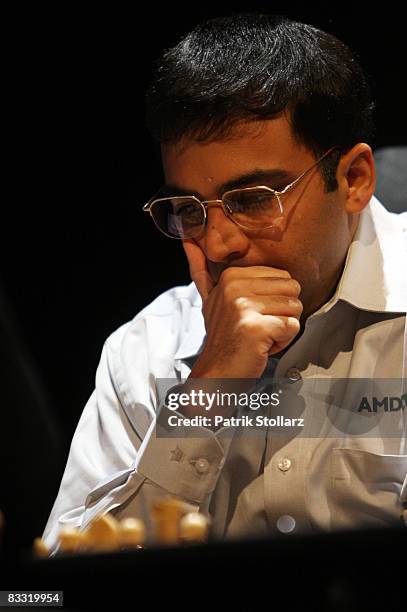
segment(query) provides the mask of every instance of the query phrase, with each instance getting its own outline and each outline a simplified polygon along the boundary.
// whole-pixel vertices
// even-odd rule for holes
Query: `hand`
[[[269,356],[278,353],[288,346],[300,330],[299,320],[303,309],[302,302],[298,299],[301,289],[300,284],[286,271],[266,266],[230,267],[223,271],[216,285],[212,279],[207,268],[205,256],[200,247],[192,240],[183,240],[183,246],[188,259],[191,277],[195,283],[201,296],[203,305],[202,309],[207,333],[204,349],[196,361],[190,374],[190,378],[259,378],[265,370]]]

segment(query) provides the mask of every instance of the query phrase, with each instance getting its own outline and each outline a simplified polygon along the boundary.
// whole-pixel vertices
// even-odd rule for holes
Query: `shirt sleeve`
[[[158,498],[171,493],[201,511],[208,507],[211,494],[215,488],[230,442],[230,437],[223,438],[205,427],[182,431],[178,438],[168,437],[164,430],[168,409],[164,404],[157,412],[151,389],[154,385],[148,363],[141,321],[134,327],[139,333],[136,356],[128,359],[123,353],[123,346],[116,348],[105,344],[97,371],[95,389],[84,409],[73,437],[66,466],[57,496],[42,537],[53,555],[58,548],[58,532],[65,524],[83,529],[95,518],[131,501],[133,515],[144,520],[149,531],[151,503]],[[157,414],[162,415],[157,422]]]
[[[218,437],[211,429],[203,427],[177,427],[177,437],[173,436],[168,424],[170,416],[183,417],[179,412],[170,411],[164,403],[155,424],[143,447],[137,467],[138,472],[167,491],[175,495],[199,504],[204,503],[215,488],[219,473],[223,465],[227,444],[226,440]]]

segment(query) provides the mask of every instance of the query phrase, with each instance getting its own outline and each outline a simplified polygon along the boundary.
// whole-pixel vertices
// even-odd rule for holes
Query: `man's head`
[[[219,186],[252,171],[279,168],[288,172],[288,178],[268,183],[263,179],[260,183],[280,190],[310,167],[331,147],[337,147],[291,191],[282,197],[284,216],[274,228],[247,232],[227,218],[218,204],[209,207],[206,230],[195,242],[205,255],[210,275],[216,281],[225,267],[234,266],[266,265],[287,270],[301,283],[305,317],[333,292],[357,224],[358,214],[370,200],[375,188],[375,173],[371,148],[365,142],[372,138],[372,106],[368,85],[357,60],[345,45],[332,36],[307,25],[268,15],[242,14],[232,17],[212,20],[198,26],[158,61],[154,78],[147,95],[146,114],[148,127],[160,146],[166,182],[185,192],[200,194],[202,200],[221,199]]]

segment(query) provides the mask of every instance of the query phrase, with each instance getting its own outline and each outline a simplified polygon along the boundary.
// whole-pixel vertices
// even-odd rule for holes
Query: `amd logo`
[[[364,411],[377,413],[381,409],[385,412],[391,412],[398,411],[407,406],[407,394],[402,395],[404,396],[399,397],[395,396],[391,397],[386,396],[381,399],[373,397],[370,403],[367,397],[363,397],[359,406],[358,411],[360,412]]]

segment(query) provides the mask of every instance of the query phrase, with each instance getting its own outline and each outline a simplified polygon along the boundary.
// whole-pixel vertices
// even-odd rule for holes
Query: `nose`
[[[201,245],[208,259],[217,263],[229,263],[229,261],[243,257],[248,251],[250,244],[248,237],[241,228],[226,215],[223,209],[221,200],[211,200],[203,202],[206,208],[207,214],[206,226],[205,231],[201,240]]]

